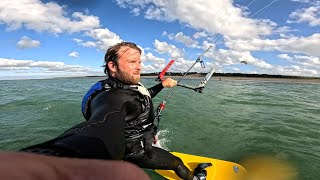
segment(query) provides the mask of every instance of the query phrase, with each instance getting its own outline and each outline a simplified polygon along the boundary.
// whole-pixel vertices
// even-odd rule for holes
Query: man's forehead
[[[118,54],[122,55],[120,54],[126,54],[124,53],[132,55],[133,54],[139,53],[139,54],[141,53],[137,50],[133,48],[125,46],[123,46],[119,49]]]

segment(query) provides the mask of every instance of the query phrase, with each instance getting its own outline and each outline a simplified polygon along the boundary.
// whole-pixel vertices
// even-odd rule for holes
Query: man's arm
[[[92,102],[92,115],[90,119],[71,128],[58,137],[47,142],[22,149],[24,151],[55,156],[72,157],[96,159],[122,159],[124,155],[126,145],[125,140],[125,129],[126,103],[112,96],[106,92],[101,92]]]
[[[77,129],[73,138],[70,138],[71,142],[68,140],[66,140],[67,143],[76,149],[82,154],[90,158],[107,159],[122,159],[124,155],[126,146],[125,137],[125,119],[127,112],[127,103],[130,98],[125,95],[121,90],[111,90],[107,92],[102,92],[93,99],[90,106],[92,115],[86,124]]]
[[[166,78],[165,80],[158,84],[148,89],[149,92],[151,96],[151,98],[155,97],[164,87],[173,87],[177,85],[177,81],[174,80],[170,78]]]
[[[165,87],[161,84],[163,83],[160,83],[150,88],[148,88],[148,90],[152,99],[154,97]]]

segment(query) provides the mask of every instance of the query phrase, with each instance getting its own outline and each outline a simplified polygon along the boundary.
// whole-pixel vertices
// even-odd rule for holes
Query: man
[[[109,76],[107,80],[100,81],[93,86],[84,97],[82,105],[82,112],[87,121],[80,124],[68,130],[58,137],[50,141],[23,149],[25,151],[58,156],[103,159],[123,160],[131,162],[143,168],[156,169],[167,169],[174,170],[179,177],[190,180],[194,178],[193,174],[183,163],[181,159],[162,149],[151,146],[154,139],[155,132],[154,119],[154,112],[151,98],[158,94],[165,87],[171,87],[176,86],[177,82],[169,78],[148,90],[139,83],[140,79],[141,63],[141,50],[136,44],[128,42],[122,42],[110,47],[105,54],[105,68],[104,72]]]

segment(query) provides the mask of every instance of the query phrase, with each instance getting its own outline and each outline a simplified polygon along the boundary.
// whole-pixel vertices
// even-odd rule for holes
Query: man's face
[[[138,50],[127,47],[121,47],[118,53],[120,57],[118,60],[118,64],[116,67],[117,71],[115,75],[116,78],[127,84],[136,84],[140,81],[141,61],[141,56]]]

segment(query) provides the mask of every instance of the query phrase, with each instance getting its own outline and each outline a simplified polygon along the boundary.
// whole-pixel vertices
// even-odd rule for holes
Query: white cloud
[[[165,60],[162,58],[157,57],[152,54],[150,52],[146,54],[142,54],[142,72],[146,73],[147,72],[160,72],[165,66]]]
[[[246,61],[249,65],[254,66],[257,68],[264,69],[272,69],[273,67],[274,66],[269,63],[265,62],[264,60],[253,57],[250,51],[242,51],[244,52],[237,51],[233,51],[220,49],[217,55],[218,57],[217,61],[220,62],[225,65],[244,65],[239,63],[242,61]]]
[[[311,26],[320,26],[320,5],[316,6],[313,6],[308,8],[300,9],[297,10],[291,13],[290,16],[291,19],[286,22],[291,23],[303,23],[303,22],[307,23]]]
[[[182,32],[171,34],[165,31],[161,34],[172,40],[182,43],[188,47],[205,49],[211,45],[215,46],[210,54],[211,60],[220,59],[222,64],[234,70],[240,69],[236,65],[242,60],[248,61],[249,66],[256,68],[251,71],[279,74],[309,73],[319,75],[319,61],[320,34],[318,33],[305,37],[295,37],[292,33],[296,31],[287,26],[278,27],[278,25],[270,20],[253,19],[249,16],[256,12],[245,12],[249,9],[236,5],[232,0],[217,1],[183,0],[168,1],[156,0],[117,0],[118,5],[125,8],[129,8],[134,15],[143,15],[147,18],[163,21],[177,21],[197,31],[192,36],[188,36]],[[0,2],[0,24],[6,25],[8,30],[13,30],[22,28],[53,33],[68,33],[85,31],[86,39],[73,38],[73,41],[82,46],[96,48],[104,52],[110,46],[122,41],[118,35],[106,28],[100,28],[100,22],[98,17],[76,12],[69,15],[65,6],[60,6],[54,2],[44,3],[39,0],[22,0],[18,1],[4,0]],[[0,58],[0,71],[26,71],[40,69],[44,72],[86,72],[87,67],[67,65],[61,62],[36,61],[30,60],[17,60]],[[166,42],[154,40],[155,51],[161,55],[166,55],[177,61],[170,70],[179,71],[186,71],[195,61],[184,58],[184,50]],[[320,6],[313,1],[303,0],[291,0],[298,2],[314,4],[312,7],[298,10],[292,13],[288,22],[293,23],[308,23],[312,26],[319,26]],[[142,56],[144,71],[160,71],[165,65],[165,60],[149,52]],[[269,63],[269,61],[259,57],[254,57],[252,51],[272,51],[281,52],[278,56],[279,60],[292,63],[286,66],[279,66]],[[240,40],[232,50],[217,49],[212,38],[220,34],[226,41],[226,46],[230,48],[235,39]],[[17,44],[20,49],[39,47],[41,42],[23,36]],[[281,39],[263,39],[268,35],[279,35]],[[71,52],[68,56],[79,57],[79,52]],[[198,63],[193,70],[203,71]],[[197,42],[201,38],[207,38],[201,43]],[[300,55],[291,55],[295,53]]]
[[[138,8],[134,8],[130,11],[136,16],[140,15],[140,9]]]
[[[188,47],[195,48],[199,48],[198,46],[199,42],[195,40],[193,40],[190,36],[184,35],[184,33],[183,32],[179,32],[176,34],[170,33],[172,34],[166,34],[166,32],[161,33],[164,35],[167,35],[170,40],[174,40],[178,42],[182,43]]]
[[[80,43],[84,41],[82,40],[77,38],[73,38],[73,41],[77,43]]]
[[[148,19],[154,19],[160,21],[168,21],[170,22],[175,20],[174,18],[167,14],[168,10],[165,8],[161,8],[161,7],[159,8],[155,6],[152,5],[148,7],[145,13],[145,18]]]
[[[290,1],[296,2],[305,3],[309,3],[311,1],[309,0],[292,0]]]
[[[80,44],[85,47],[90,47],[94,48],[98,46],[99,44],[103,44],[102,43],[98,41],[99,42],[87,41],[83,43]],[[100,47],[100,50],[103,50],[101,48],[103,47]]]
[[[77,65],[66,65],[65,63],[61,62],[38,61],[28,60],[18,60],[12,59],[0,58],[0,69],[5,70],[30,70],[35,68],[39,68],[42,69],[41,72],[50,72],[48,73],[61,72],[80,73],[85,74],[93,70],[91,69],[93,68]]]
[[[320,61],[319,57],[307,56],[303,56],[297,55],[291,56],[287,54],[279,54],[278,58],[283,60],[288,61],[288,65],[276,65],[266,62],[266,60],[257,58],[252,56],[252,54],[248,51],[243,52],[226,50],[221,49],[214,54],[215,60],[214,64],[216,65],[218,72],[225,72],[225,70],[232,70],[241,66],[249,66],[250,70],[247,71],[242,69],[241,73],[266,74],[282,75],[303,76],[320,76]],[[247,65],[241,64],[240,61],[247,61]]]
[[[163,30],[162,36],[168,36],[168,32],[164,31]]]
[[[196,32],[193,36],[193,38],[197,39],[206,37],[209,35],[205,32]]]
[[[57,34],[59,33],[70,32],[70,33],[84,31],[89,30],[100,27],[100,22],[98,17],[94,16],[87,16],[80,12],[74,12],[71,17],[67,17],[67,14],[64,10],[64,8],[53,2],[43,3],[39,0],[21,0],[17,1],[7,0],[2,0],[0,4],[0,23],[8,25],[8,30],[15,30],[24,27],[28,29],[34,30],[39,32],[44,31]]]
[[[320,0],[290,0],[294,2],[305,3],[313,5],[319,5],[320,4]]]
[[[274,34],[282,34],[292,32],[297,30],[290,29],[292,28],[288,26],[283,26],[281,27],[280,27],[274,30],[273,33]]]
[[[320,59],[319,57],[305,56],[295,55],[294,58],[299,61],[302,65],[312,67],[318,67],[316,68],[320,70]]]
[[[17,48],[19,49],[23,49],[36,48],[40,46],[40,41],[34,40],[33,40],[30,38],[26,36],[22,36],[24,37],[21,37],[19,41],[17,43]]]
[[[232,37],[243,38],[249,38],[267,35],[271,34],[275,23],[264,20],[251,19],[247,17],[248,12],[243,12],[241,8],[234,5],[232,0],[218,1],[183,0],[168,1],[150,0],[138,0],[134,1],[130,0],[117,0],[117,4],[121,7],[126,8],[139,8],[144,14],[145,18],[149,19],[153,19],[161,21],[178,21],[192,27],[192,28],[206,31],[212,34],[212,35],[218,33]]]
[[[173,72],[185,72],[195,63],[195,59],[193,60],[188,59],[184,57],[184,54],[182,50],[171,44],[169,44],[166,42],[162,42],[158,40],[155,40],[154,45],[156,52],[160,54],[165,54],[169,56],[171,60],[172,59],[176,61],[175,62],[170,68],[170,71]],[[204,70],[201,66],[200,63],[196,63],[192,69],[190,70],[193,72],[207,72],[211,69],[207,65],[205,69]],[[166,66],[163,66],[167,64],[165,64],[161,66],[155,66],[156,68],[161,70]],[[210,66],[210,62],[205,62],[205,64],[209,64]],[[208,46],[209,48],[209,43],[205,45],[202,46]],[[207,49],[207,48],[208,47],[204,48]]]
[[[212,43],[205,40],[205,41],[202,42],[202,49],[207,49],[211,46],[213,47],[208,51],[210,52],[211,51],[212,52],[216,47],[216,45]]]
[[[156,39],[154,43],[155,48],[158,53],[162,54],[166,53],[164,54],[169,54],[170,58],[174,59],[178,59],[183,57],[183,53],[180,49],[173,45],[169,44],[166,42],[160,42],[160,41]]]
[[[75,58],[79,57],[79,53],[75,51],[73,51],[68,54],[70,57],[75,57]]]
[[[281,59],[290,60],[291,60],[291,57],[287,54],[279,54],[277,57]]]
[[[148,73],[158,71],[160,70],[156,68],[152,65],[146,65],[143,63],[141,64],[142,68],[142,72],[144,73]]]
[[[232,0],[222,1],[191,1],[186,1],[178,0],[174,1],[142,0],[133,1],[129,0],[119,0],[116,2],[124,8],[140,8],[140,13],[149,19],[153,19],[161,21],[177,21],[203,33],[195,33],[192,38],[197,39],[203,37],[207,38],[202,43],[202,48],[214,45],[213,49],[218,48],[211,42],[214,42],[213,38],[217,33],[222,35],[220,41],[226,41],[225,44],[230,49],[236,41],[235,47],[230,50],[226,50],[220,49],[206,55],[211,57],[219,68],[230,67],[234,70],[240,68],[232,66],[238,66],[241,60],[247,61],[250,67],[250,72],[256,72],[268,74],[303,75],[315,75],[319,76],[319,70],[305,64],[294,63],[291,65],[283,66],[275,65],[273,60],[268,61],[262,58],[257,58],[252,55],[253,51],[270,51],[283,53],[277,58],[288,60],[292,57],[285,53],[293,53],[304,54],[308,57],[315,57],[320,56],[320,52],[318,48],[320,45],[320,34],[317,33],[306,37],[298,37],[292,33],[298,31],[288,26],[279,26],[274,22],[268,19],[253,19],[254,17],[249,17],[257,12],[247,12],[249,9],[232,4]],[[186,69],[192,65],[193,61],[189,61],[183,58],[183,51],[174,46],[167,43],[156,40],[154,44],[158,53],[165,53],[172,57],[172,52],[176,52],[176,62],[172,68],[178,70]],[[173,40],[186,43],[188,39],[183,33],[171,34],[165,31],[161,35],[166,36]],[[263,39],[269,35],[274,35],[272,39]],[[309,1],[298,1],[301,2],[310,3],[315,5],[316,3]],[[310,11],[313,12],[312,17],[316,17],[315,11]],[[275,35],[281,36],[276,40]],[[199,65],[194,68],[200,70]],[[311,19],[310,22],[318,22]]]
[[[237,72],[238,70],[238,72],[242,70],[238,68],[232,68],[232,70]]]
[[[286,60],[292,64],[303,65],[301,66],[311,68],[315,69],[319,69],[318,70],[320,74],[320,59],[319,57],[309,56],[296,55],[290,56],[287,54],[281,54],[283,55],[279,55],[278,57]]]
[[[275,73],[273,74],[277,74],[288,75],[295,76],[320,76],[319,70],[309,69],[295,65],[291,65],[283,67],[278,67],[273,70],[277,72]]]
[[[92,38],[97,41],[88,41],[86,42],[80,41],[79,44],[86,47],[93,47],[97,48],[102,51],[105,52],[108,48],[110,46],[120,42],[123,41],[118,35],[105,28],[106,29],[96,29],[86,32],[86,35]]]
[[[292,37],[272,40],[270,39],[255,39],[248,41],[240,41],[235,45],[234,50],[243,51],[248,51],[246,50],[255,51],[259,50],[268,51],[277,51],[291,53],[301,53],[312,56],[320,56],[320,50],[319,52],[320,42],[320,35],[319,33],[306,37]],[[232,42],[227,43],[229,47],[231,46]]]
[[[163,68],[164,68],[165,59],[154,56],[152,53],[148,52],[149,53],[143,54],[142,59],[143,62],[152,62],[154,64],[160,65],[162,69]]]

